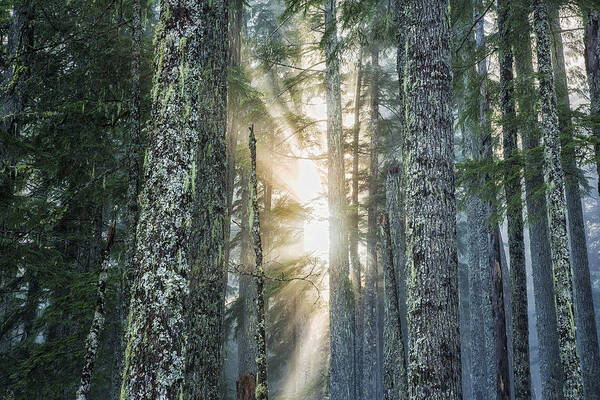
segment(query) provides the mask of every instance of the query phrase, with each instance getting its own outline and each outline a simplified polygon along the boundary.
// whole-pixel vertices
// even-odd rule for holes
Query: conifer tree
[[[156,33],[155,73],[153,89],[153,126],[148,148],[146,181],[141,200],[140,220],[138,224],[136,258],[137,269],[132,289],[124,377],[121,397],[129,399],[188,398],[220,399],[222,300],[225,203],[224,195],[225,121],[227,12],[224,2],[162,2]]]
[[[516,399],[527,399],[531,398],[529,352],[529,342],[526,277],[523,229],[523,213],[521,197],[521,167],[517,144],[516,106],[513,69],[513,57],[512,46],[514,23],[510,1],[498,0],[499,58],[500,68],[501,102],[504,158],[507,162],[505,178],[505,191],[507,202],[508,235],[510,264],[511,310],[512,325],[511,330],[512,334],[514,390]]]
[[[410,1],[407,6],[407,54],[405,83],[406,105],[405,153],[404,158],[405,183],[407,282],[408,336],[409,340],[408,359],[408,390],[410,399],[441,399],[461,397],[460,353],[456,232],[453,162],[453,134],[451,112],[450,39],[448,1]]]
[[[537,94],[533,84],[534,78],[530,22],[531,2],[525,1],[513,4],[514,11],[513,16],[515,26],[521,28],[515,30],[515,39],[512,43],[515,60],[515,69],[517,74],[516,87],[518,110],[517,118],[522,130],[523,147],[526,153],[524,175],[526,195],[527,219],[529,231],[536,317],[536,328],[539,344],[540,372],[542,384],[542,397],[547,398],[563,399],[562,386],[563,376],[559,353],[556,309],[554,299],[554,292],[546,201],[543,191],[544,179],[542,174],[543,168],[543,158],[539,151],[541,132],[537,119],[537,110],[536,106]]]
[[[542,132],[544,143],[544,169],[549,205],[550,240],[554,281],[555,301],[556,305],[561,364],[565,375],[563,390],[566,399],[580,399],[583,393],[580,359],[577,352],[573,303],[572,276],[569,260],[569,250],[565,211],[566,207],[564,195],[564,174],[561,164],[561,148],[559,138],[559,119],[553,78],[552,73],[550,23],[548,9],[548,4],[544,1],[534,0],[533,5],[537,50],[539,81],[539,92],[541,100]]]
[[[565,193],[568,217],[568,227],[571,255],[570,261],[573,274],[574,305],[578,347],[581,355],[581,362],[584,391],[587,398],[594,393],[600,393],[600,358],[592,293],[585,227],[582,206],[582,199],[579,184],[580,172],[577,165],[574,138],[574,129],[569,94],[558,7],[550,9],[550,20],[553,40],[552,53],[553,69],[559,121],[559,128],[561,136],[562,164],[565,176]]]
[[[330,327],[330,345],[331,349],[330,374],[331,400],[341,400],[350,398],[353,391],[354,377],[353,368],[348,368],[352,363],[354,352],[353,346],[352,309],[353,298],[350,290],[347,239],[345,231],[346,220],[343,135],[342,128],[341,101],[336,11],[336,0],[325,0],[325,30],[323,41],[325,47],[327,122],[328,173],[329,237]]]

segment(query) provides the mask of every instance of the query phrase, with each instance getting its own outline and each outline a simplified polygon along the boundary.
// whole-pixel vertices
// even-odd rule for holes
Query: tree
[[[378,334],[377,329],[377,282],[378,278],[377,265],[377,202],[378,154],[378,142],[379,130],[378,126],[379,116],[379,91],[378,87],[379,47],[377,43],[371,43],[371,50],[370,110],[370,132],[371,136],[370,147],[370,158],[368,188],[369,198],[367,214],[368,221],[367,244],[367,262],[365,272],[364,311],[364,337],[362,383],[365,398],[377,398],[377,372],[378,368],[377,355]]]
[[[511,2],[503,0],[498,0],[499,59],[500,68],[501,102],[504,158],[507,163],[505,178],[505,194],[507,201],[508,237],[509,245],[511,301],[513,361],[514,390],[516,399],[529,399],[531,395],[529,352],[529,340],[526,279],[523,227],[523,217],[521,179],[521,160],[519,156],[517,143],[516,106],[513,69],[513,54],[511,44],[513,40],[514,21],[512,15],[516,10],[510,8]]]
[[[404,157],[406,232],[408,335],[409,339],[408,362],[408,387],[410,399],[461,398],[460,354],[456,234],[453,158],[453,134],[450,102],[451,98],[450,49],[448,1],[427,1],[421,2],[410,1],[407,6],[407,59],[405,80],[406,109],[405,152]]]
[[[225,203],[224,192],[225,128],[227,13],[224,1],[189,1],[162,2],[156,34],[155,71],[152,93],[152,132],[148,146],[146,182],[141,197],[141,207],[137,233],[136,263],[137,269],[132,289],[122,399],[175,399],[181,396],[188,398],[220,399],[222,300]]]
[[[345,197],[344,159],[339,68],[336,16],[336,0],[325,0],[325,31],[323,42],[325,48],[327,116],[328,178],[329,232],[330,329],[330,345],[331,349],[330,370],[331,400],[340,400],[350,398],[353,391],[354,377],[353,368],[348,368],[354,355],[351,317],[353,300],[348,279],[349,275],[348,254],[345,229],[346,210]]]
[[[559,121],[555,91],[552,73],[550,23],[547,3],[539,0],[534,0],[533,4],[537,49],[539,80],[539,92],[541,100],[542,128],[544,143],[544,171],[547,189],[547,195],[549,202],[550,240],[554,281],[554,286],[561,362],[565,376],[563,391],[566,399],[572,399],[581,398],[583,392],[580,361],[577,352],[573,306],[572,275],[569,260],[569,250],[565,210],[566,206],[564,196],[564,175],[561,163],[561,150],[559,138]]]
[[[513,14],[514,25],[521,28],[514,31],[515,38],[512,42],[515,59],[515,69],[517,74],[516,87],[518,110],[517,118],[522,130],[522,139],[525,152],[525,163],[524,176],[526,196],[527,216],[529,231],[532,266],[536,317],[536,327],[539,343],[540,371],[542,383],[542,397],[547,398],[563,399],[562,389],[563,375],[559,352],[556,308],[554,300],[554,291],[546,199],[544,194],[543,159],[540,148],[541,129],[538,123],[536,106],[537,94],[533,84],[534,76],[531,37],[531,28],[528,16],[531,10],[531,2],[512,3],[515,10]]]
[[[594,147],[596,159],[597,172],[600,180],[600,97],[600,12],[596,9],[583,5],[581,9],[584,19],[584,40],[585,48],[584,55],[591,102],[590,107],[590,115],[593,119],[592,131],[596,139]],[[597,188],[600,192],[600,183]]]
[[[266,320],[265,315],[266,311],[265,298],[265,276],[263,262],[263,251],[261,241],[261,234],[259,213],[257,187],[256,160],[256,138],[254,134],[254,125],[250,129],[249,144],[251,161],[250,194],[252,209],[251,219],[252,221],[252,235],[254,243],[254,249],[256,257],[256,286],[257,296],[256,300],[257,306],[257,317],[255,338],[257,351],[256,364],[257,364],[256,387],[255,392],[256,396],[256,400],[268,400],[267,356],[266,339]]]
[[[575,324],[577,328],[578,351],[581,356],[581,363],[584,392],[587,397],[593,393],[600,393],[600,358],[593,300],[584,220],[582,206],[582,199],[579,186],[581,174],[577,166],[574,138],[574,132],[563,46],[558,8],[552,8],[549,15],[553,39],[552,54],[553,68],[557,106],[561,139],[562,163],[565,179],[565,193],[568,217],[568,228],[570,243],[570,259],[573,277]]]

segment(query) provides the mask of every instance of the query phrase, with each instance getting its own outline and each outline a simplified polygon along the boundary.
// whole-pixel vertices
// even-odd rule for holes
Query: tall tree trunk
[[[354,353],[352,317],[353,309],[353,297],[350,289],[347,241],[345,230],[345,191],[343,135],[342,127],[341,104],[336,13],[336,0],[325,0],[325,34],[324,38],[326,71],[327,125],[328,165],[329,248],[330,326],[330,372],[331,400],[342,400],[351,398],[355,379],[353,368],[348,368],[352,363]]]
[[[407,7],[407,57],[405,85],[407,125],[405,132],[405,180],[406,234],[408,334],[409,339],[408,384],[410,399],[438,399],[461,398],[460,352],[456,232],[456,207],[453,162],[453,136],[451,108],[450,34],[449,27],[448,1],[426,0],[421,2],[411,1]]]
[[[86,352],[84,360],[84,366],[82,370],[81,382],[76,395],[76,400],[84,400],[88,398],[91,382],[92,375],[96,361],[99,344],[99,336],[104,326],[105,318],[105,309],[106,303],[105,298],[108,273],[108,269],[110,262],[109,253],[114,237],[114,225],[108,229],[106,244],[105,248],[101,250],[100,263],[100,268],[98,282],[98,293],[94,316],[92,322],[86,341]]]
[[[146,183],[142,193],[135,259],[137,269],[132,289],[122,398],[130,400],[196,398],[214,400],[222,398],[220,383],[222,364],[221,358],[224,226],[226,203],[224,194],[225,182],[222,172],[225,168],[225,123],[227,44],[227,14],[225,3],[221,1],[163,1],[156,31],[155,73],[152,94],[152,133],[149,141]]]
[[[510,266],[511,310],[512,324],[511,328],[513,351],[513,371],[515,399],[531,399],[531,393],[529,350],[527,286],[526,281],[523,216],[521,178],[521,164],[518,151],[517,140],[516,109],[513,68],[513,54],[511,45],[513,38],[513,22],[510,2],[505,0],[498,0],[498,27],[500,36],[499,55],[504,159],[506,163],[505,184],[505,193],[507,204],[508,234]]]
[[[241,185],[241,213],[240,217],[241,223],[240,260],[242,271],[240,275],[239,288],[239,296],[242,303],[241,308],[240,315],[238,319],[237,342],[238,346],[238,374],[240,377],[249,373],[256,376],[257,370],[256,362],[257,354],[256,342],[254,338],[256,327],[257,310],[255,301],[256,297],[256,283],[251,274],[254,270],[254,260],[251,253],[250,212],[251,203],[250,200],[249,171],[247,167],[241,165],[240,169]]]
[[[405,351],[398,296],[398,287],[394,265],[394,259],[389,218],[383,212],[380,216],[380,237],[382,245],[382,261],[384,272],[384,339],[383,343],[384,349],[383,372],[384,387],[383,396],[384,400],[403,400],[407,398],[407,380]]]
[[[263,251],[261,241],[261,236],[258,201],[256,165],[256,140],[253,125],[250,129],[249,143],[251,160],[250,195],[252,206],[251,212],[252,226],[252,234],[256,259],[256,280],[257,296],[256,300],[257,306],[257,320],[255,337],[256,341],[257,353],[256,364],[257,362],[256,388],[255,395],[257,400],[268,400],[267,354],[266,342],[265,297],[265,276],[263,262]]]
[[[590,116],[593,123],[592,132],[596,139],[596,142],[594,147],[596,159],[596,165],[598,176],[598,190],[600,194],[600,10],[584,6],[581,7],[584,19],[584,41],[585,47],[584,56],[590,96]]]
[[[568,216],[568,229],[570,241],[571,261],[575,307],[575,319],[577,330],[578,351],[581,356],[581,364],[585,398],[590,399],[594,397],[600,398],[600,358],[590,275],[585,228],[579,183],[579,170],[577,166],[573,140],[574,128],[572,122],[566,69],[558,8],[552,8],[550,12],[550,20],[553,37],[553,69],[557,101],[562,153],[562,163],[565,179],[565,192]]]
[[[543,191],[544,181],[542,173],[543,163],[541,152],[539,147],[541,131],[537,119],[536,101],[537,95],[533,82],[534,77],[531,38],[531,29],[529,21],[530,2],[512,3],[515,10],[513,14],[515,30],[515,39],[512,41],[517,75],[517,97],[519,112],[517,117],[519,125],[523,127],[522,134],[523,147],[526,152],[524,175],[532,268],[534,297],[536,313],[536,327],[539,343],[539,361],[542,386],[542,398],[563,399],[562,384],[564,378],[560,361],[556,311],[554,296],[552,269],[546,201]]]
[[[364,313],[364,339],[363,362],[363,383],[364,399],[377,399],[377,339],[378,335],[377,326],[377,281],[378,277],[377,268],[377,201],[378,157],[378,145],[379,95],[377,71],[378,67],[379,49],[377,44],[371,44],[371,72],[370,89],[371,93],[370,106],[370,129],[371,133],[369,179],[368,183],[369,201],[368,208],[367,261],[365,274]]]
[[[559,134],[559,121],[552,73],[550,24],[547,2],[539,0],[533,0],[534,20],[537,43],[537,51],[539,79],[539,90],[542,107],[542,131],[544,142],[544,169],[549,205],[550,237],[554,282],[555,300],[557,311],[558,332],[560,349],[560,357],[565,377],[563,389],[566,399],[577,399],[582,397],[583,393],[581,369],[576,344],[571,269],[569,261],[569,247],[565,211],[566,207],[564,194],[563,171],[561,164],[561,148]]]
[[[363,300],[361,276],[361,266],[358,252],[359,238],[359,202],[358,198],[359,192],[359,147],[360,125],[361,96],[363,68],[362,64],[363,50],[362,44],[359,51],[357,68],[356,85],[354,104],[354,119],[352,153],[352,205],[350,218],[349,237],[350,259],[352,270],[352,278],[354,290],[355,301],[354,326],[354,373],[357,377],[362,374],[363,366],[362,360],[363,356]],[[363,387],[361,379],[356,379],[355,388],[355,398],[359,399],[363,399]]]
[[[494,249],[499,246],[499,237],[495,229],[496,209],[495,200],[481,201],[478,215],[479,221],[479,229],[478,236],[480,253],[479,262],[479,271],[481,275],[482,304],[481,309],[483,316],[483,334],[485,338],[486,360],[486,379],[490,397],[496,393],[498,398],[503,398],[504,393],[500,393],[500,387],[507,388],[500,382],[507,372],[498,368],[500,365],[508,367],[502,358],[507,355],[498,352],[502,336],[498,336],[498,326],[504,323],[504,313],[497,313],[504,308],[498,306],[499,298],[496,289],[502,286],[497,284],[496,280],[502,274],[496,275],[496,266],[500,264],[499,255]],[[484,29],[483,3],[479,0],[474,10],[475,26],[475,39],[478,61],[477,70],[480,87],[479,98],[479,117],[478,150],[480,154],[480,159],[492,161],[493,151],[493,145],[489,113],[488,80],[487,57],[481,57],[479,53],[486,53],[486,39]],[[489,185],[489,177],[487,174],[482,177],[481,186]]]

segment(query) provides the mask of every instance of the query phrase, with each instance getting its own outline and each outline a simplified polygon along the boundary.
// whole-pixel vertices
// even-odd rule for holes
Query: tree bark
[[[135,262],[137,270],[132,288],[124,377],[121,398],[131,400],[198,398],[209,400],[221,399],[221,359],[224,227],[226,203],[225,198],[225,122],[227,47],[227,10],[223,1],[170,0],[162,2],[156,33],[155,74],[152,95],[152,116],[153,126],[148,148],[146,182],[141,196]]]
[[[363,365],[363,298],[361,276],[361,266],[358,252],[359,236],[359,208],[360,206],[358,198],[359,192],[359,147],[360,125],[361,95],[363,68],[362,64],[363,50],[362,44],[359,49],[354,106],[354,119],[352,153],[352,205],[350,218],[349,237],[350,259],[352,267],[352,276],[355,300],[354,327],[354,373],[356,377],[362,375]],[[355,396],[358,400],[363,398],[363,389],[362,382],[357,379],[355,385]]]
[[[550,20],[553,37],[552,53],[553,57],[553,69],[558,110],[559,128],[561,136],[562,162],[565,179],[565,192],[568,216],[568,229],[570,241],[571,259],[571,266],[573,274],[573,280],[575,319],[577,330],[578,351],[581,356],[581,365],[585,399],[600,398],[600,358],[590,275],[585,228],[579,183],[580,172],[577,166],[575,150],[572,141],[575,133],[571,118],[571,111],[567,78],[558,8],[553,8],[550,12]]]
[[[517,97],[519,112],[517,116],[519,125],[523,127],[522,134],[523,147],[526,153],[524,178],[525,182],[527,214],[529,227],[530,249],[532,265],[534,297],[536,313],[536,327],[539,343],[539,361],[542,386],[542,398],[562,400],[563,396],[562,387],[563,375],[559,352],[556,310],[554,299],[552,268],[546,201],[544,194],[543,163],[540,147],[541,128],[538,123],[536,106],[537,94],[533,84],[534,75],[532,58],[531,31],[529,20],[530,2],[513,3],[516,30],[513,46],[517,76]]]
[[[584,54],[590,97],[590,116],[592,120],[592,132],[596,140],[594,147],[596,159],[595,161],[598,175],[598,190],[600,194],[600,10],[583,6],[581,7],[584,18],[584,41],[585,49]]]
[[[263,252],[262,248],[257,189],[256,158],[256,140],[253,125],[250,129],[249,143],[251,159],[250,195],[252,206],[252,213],[251,217],[252,223],[252,234],[256,259],[256,280],[257,296],[256,300],[257,306],[257,318],[255,338],[256,339],[257,355],[256,362],[257,366],[256,385],[256,400],[268,400],[267,356],[266,340],[265,299],[265,277],[263,263]]]
[[[384,349],[383,373],[384,387],[383,400],[403,400],[407,398],[407,383],[405,351],[398,296],[398,288],[395,269],[389,218],[383,212],[380,216],[380,238],[382,245],[382,260],[384,271],[384,339],[383,343]]]
[[[410,400],[461,398],[460,352],[456,232],[456,208],[453,163],[453,135],[451,109],[450,39],[448,1],[426,0],[421,2],[411,1],[407,7],[407,55],[405,91],[407,120],[404,164],[406,221],[407,295],[409,351],[408,364],[408,387]]]
[[[346,218],[344,154],[342,123],[336,12],[336,0],[325,0],[325,32],[324,37],[326,72],[327,124],[328,168],[329,245],[330,329],[330,374],[331,400],[344,400],[352,397],[355,378],[353,368],[348,368],[352,363],[354,353],[353,344],[353,328],[352,323],[353,297],[350,289],[347,241],[347,236],[345,232]]]
[[[105,249],[101,251],[99,276],[98,281],[98,295],[93,319],[86,341],[86,354],[84,360],[84,366],[82,370],[81,381],[79,388],[76,395],[76,400],[86,400],[89,393],[92,375],[96,361],[100,334],[104,326],[105,318],[105,298],[108,273],[108,269],[110,262],[109,253],[114,237],[114,225],[108,229]]]
[[[513,370],[515,399],[531,399],[531,394],[529,351],[528,318],[528,310],[523,228],[523,217],[521,179],[521,161],[517,144],[516,108],[513,67],[513,54],[511,44],[513,40],[513,32],[514,28],[510,2],[505,0],[498,0],[498,26],[500,37],[499,53],[500,71],[501,101],[504,158],[506,165],[505,182],[505,193],[507,205],[508,233],[510,265],[511,313],[512,320]]]
[[[257,372],[256,360],[257,356],[256,340],[254,338],[256,327],[257,310],[255,301],[257,293],[255,280],[250,273],[254,271],[255,263],[251,253],[250,212],[251,203],[250,201],[249,170],[244,166],[240,166],[241,186],[241,217],[240,263],[243,272],[240,276],[239,287],[239,296],[242,303],[240,314],[238,321],[237,341],[238,345],[238,374],[240,377],[250,373],[256,376]]]
[[[544,143],[544,170],[549,204],[550,238],[554,281],[555,301],[557,309],[558,334],[560,349],[560,356],[565,378],[563,390],[566,399],[574,399],[581,398],[583,394],[582,379],[580,361],[577,352],[573,306],[572,274],[569,262],[569,247],[565,211],[566,207],[564,193],[564,175],[561,163],[561,150],[559,134],[559,122],[553,78],[552,74],[550,25],[548,6],[545,1],[534,0],[534,20],[537,43],[537,51],[539,79],[539,92],[541,100],[542,128]]]
[[[378,335],[377,326],[377,281],[378,277],[377,266],[377,201],[376,197],[377,191],[378,167],[378,133],[379,108],[377,75],[379,52],[378,44],[372,43],[370,51],[372,61],[370,87],[371,94],[370,105],[370,128],[371,134],[369,175],[368,186],[369,200],[367,214],[368,223],[367,244],[367,261],[365,273],[364,312],[364,334],[363,369],[362,373],[364,397],[369,400],[377,397],[377,339]]]

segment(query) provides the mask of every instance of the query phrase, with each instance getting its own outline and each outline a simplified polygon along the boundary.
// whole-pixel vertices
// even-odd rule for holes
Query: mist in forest
[[[268,400],[600,399],[600,4],[595,0],[248,0],[0,0],[0,399],[223,400]]]

